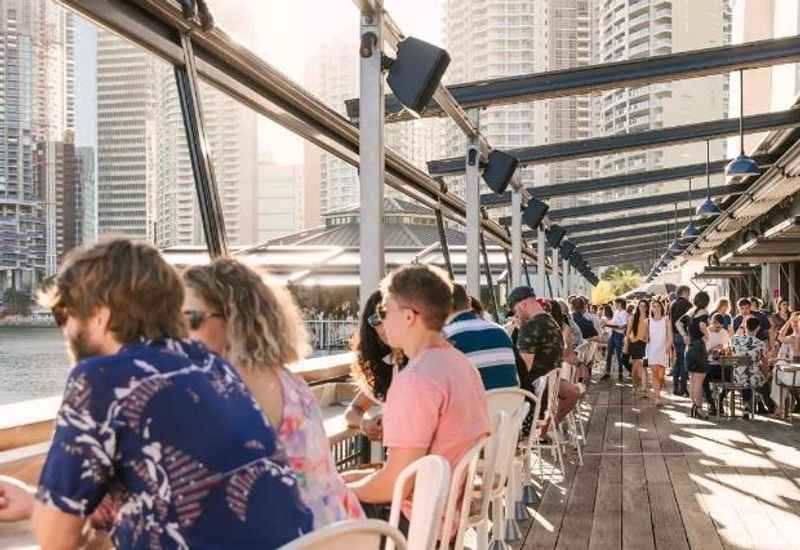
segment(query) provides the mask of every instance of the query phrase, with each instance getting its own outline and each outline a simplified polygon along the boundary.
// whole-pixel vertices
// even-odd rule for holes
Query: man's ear
[[[95,313],[95,317],[94,321],[100,329],[104,332],[108,331],[111,315],[110,309],[106,306],[101,306],[97,308]]]

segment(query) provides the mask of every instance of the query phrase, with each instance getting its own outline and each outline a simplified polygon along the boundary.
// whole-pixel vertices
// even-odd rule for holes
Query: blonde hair
[[[163,258],[157,250],[148,244],[124,239],[114,239],[101,242],[91,247],[76,249],[70,252],[55,278],[48,287],[39,293],[40,305],[51,308],[58,319],[68,315],[81,320],[89,319],[102,306],[110,310],[108,329],[117,341],[124,344],[141,337],[151,340],[167,337],[184,339],[188,333],[181,309],[183,304],[184,292],[179,275]]]
[[[382,280],[380,288],[384,301],[389,297],[396,298],[417,310],[425,325],[429,330],[440,331],[444,325],[453,308],[453,286],[446,272],[434,266],[413,264],[395,269]]]
[[[308,337],[300,311],[289,291],[266,274],[260,275],[251,268],[233,258],[219,258],[206,265],[190,267],[183,272],[183,278],[186,285],[197,292],[208,305],[222,314],[226,320],[226,333],[229,345],[226,359],[238,368],[282,367],[305,358],[310,351]]]

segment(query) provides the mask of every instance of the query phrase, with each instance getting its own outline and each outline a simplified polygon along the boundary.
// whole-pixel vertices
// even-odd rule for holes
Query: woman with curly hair
[[[338,475],[324,428],[322,414],[312,392],[303,379],[291,372],[287,366],[303,359],[309,352],[308,338],[299,309],[286,288],[232,258],[219,258],[206,265],[189,267],[182,275],[186,289],[183,312],[189,326],[191,337],[205,343],[212,351],[225,358],[236,370],[260,407],[269,424],[274,426],[288,459],[288,464],[296,473],[301,498],[314,515],[314,529],[338,521],[364,518],[363,511],[355,495]],[[255,440],[244,445],[259,444]]]
[[[382,296],[381,291],[375,291],[369,298],[362,313],[357,332],[352,336],[351,349],[357,355],[352,367],[352,375],[361,389],[347,408],[345,418],[349,427],[362,430],[370,440],[382,440],[381,414],[366,419],[365,414],[371,407],[384,403],[392,379],[407,361],[401,350],[393,350],[387,343],[381,317],[377,312],[377,307],[381,304]]]

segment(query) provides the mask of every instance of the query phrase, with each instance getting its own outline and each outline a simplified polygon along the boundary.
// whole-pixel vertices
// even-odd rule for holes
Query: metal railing
[[[351,336],[359,323],[355,320],[324,320],[305,319],[305,326],[310,338],[310,342],[314,351],[323,351],[327,352],[338,351],[349,349]]]

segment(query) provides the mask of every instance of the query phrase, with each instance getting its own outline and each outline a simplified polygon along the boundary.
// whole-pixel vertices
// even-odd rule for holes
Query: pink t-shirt
[[[385,401],[383,420],[383,445],[388,448],[425,448],[430,454],[443,455],[453,469],[465,452],[481,437],[490,433],[491,429],[484,386],[479,373],[463,353],[451,346],[440,348],[431,348],[407,365],[392,381]],[[408,501],[404,507],[404,512],[408,517],[410,509]]]

